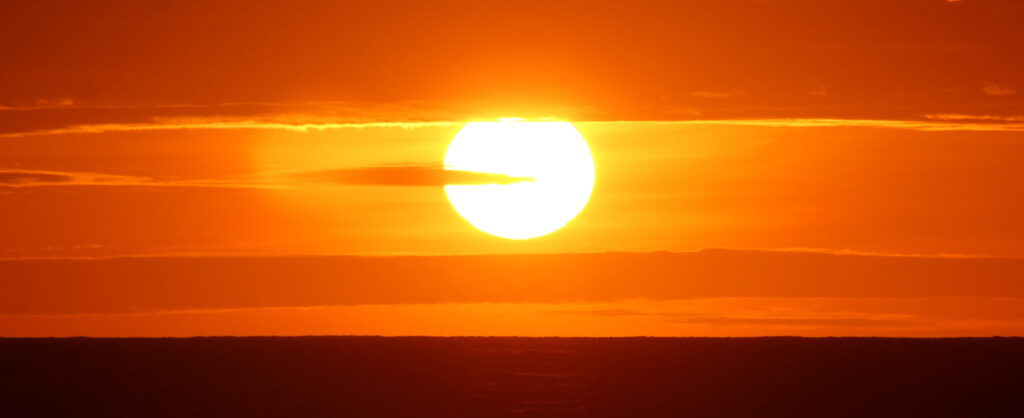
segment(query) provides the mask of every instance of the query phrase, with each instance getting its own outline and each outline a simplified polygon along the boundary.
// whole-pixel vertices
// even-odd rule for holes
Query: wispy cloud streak
[[[260,179],[217,179],[167,180],[151,177],[85,172],[75,172],[32,170],[0,170],[0,188],[23,188],[53,186],[112,186],[135,187],[205,187],[228,188],[279,188],[292,187],[299,183],[321,183],[345,185],[406,186],[484,185],[506,185],[534,181],[533,177],[518,177],[495,173],[449,170],[441,166],[421,165],[402,165],[347,168],[280,174]]]
[[[16,188],[27,187],[54,186],[132,186],[155,187],[207,187],[230,188],[267,188],[276,187],[276,185],[253,182],[208,179],[168,181],[150,177],[110,174],[86,172],[73,172],[26,170],[0,170],[0,187],[12,187]]]
[[[41,136],[75,134],[89,134],[119,132],[157,131],[180,130],[241,130],[245,129],[262,130],[278,130],[298,132],[322,131],[335,129],[388,128],[412,128],[434,126],[451,126],[459,124],[451,122],[376,122],[354,123],[296,123],[254,120],[211,120],[176,121],[156,121],[149,123],[114,123],[77,125],[61,128],[0,134],[0,138],[18,138],[32,136]]]
[[[1004,120],[983,116],[979,119],[966,118],[957,120],[953,119],[941,119],[937,118],[919,121],[911,120],[836,119],[820,119],[816,118],[798,119],[725,119],[715,120],[711,119],[676,121],[625,121],[583,122],[579,123],[638,123],[694,125],[747,126],[793,128],[839,127],[902,129],[924,131],[1024,131],[1024,122],[1018,122],[1014,119]]]
[[[439,166],[388,166],[366,167],[317,171],[297,174],[294,177],[300,180],[355,185],[410,186],[478,185],[495,184],[503,185],[533,181],[531,177],[516,177],[500,174],[453,170],[449,170]]]
[[[160,120],[144,123],[119,123],[85,124],[59,128],[2,133],[0,139],[20,138],[36,136],[46,136],[129,132],[191,130],[274,130],[306,133],[345,129],[388,128],[412,129],[426,127],[444,127],[461,126],[463,122],[438,121],[390,122],[300,122],[265,120],[205,119],[201,120]],[[902,129],[926,131],[1024,131],[1024,123],[1014,118],[962,115],[958,118],[946,118],[929,115],[923,120],[822,119],[817,118],[797,119],[712,119],[678,120],[637,120],[579,121],[573,123],[645,123],[668,124],[784,127],[796,128],[803,127],[856,127]]]

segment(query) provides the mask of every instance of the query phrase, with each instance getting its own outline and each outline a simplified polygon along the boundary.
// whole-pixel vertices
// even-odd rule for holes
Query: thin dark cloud
[[[53,184],[68,183],[74,181],[74,177],[68,174],[62,173],[43,172],[31,171],[0,171],[0,184],[11,185],[27,185],[43,183],[55,183]]]
[[[166,181],[151,177],[85,172],[74,172],[31,170],[0,170],[0,187],[17,188],[48,186],[134,186],[156,187],[160,186],[173,187],[209,187],[232,188],[261,188],[274,186],[253,182],[230,181],[215,179],[202,179],[182,181]]]
[[[379,166],[317,171],[297,174],[297,178],[305,181],[322,182],[353,185],[414,186],[474,185],[497,184],[503,185],[533,181],[531,177],[514,177],[501,174],[454,170],[447,170],[440,166],[422,166],[409,165],[405,166]]]
[[[857,317],[774,317],[767,313],[762,313],[763,317],[712,316],[690,315],[665,315],[667,320],[672,322],[726,326],[747,325],[780,326],[842,327],[902,327],[914,325],[915,321],[904,319]]]
[[[551,314],[584,315],[602,317],[657,317],[667,322],[693,324],[728,326],[749,325],[779,326],[848,327],[885,327],[913,325],[915,322],[906,318],[893,318],[889,315],[873,315],[856,312],[825,312],[806,308],[804,309],[791,309],[781,313],[770,310],[761,310],[753,312],[747,312],[743,315],[723,315],[689,312],[650,312],[631,309],[555,310],[545,312]]]
[[[148,183],[154,180],[143,177],[99,173],[81,172],[46,171],[41,170],[0,170],[0,186],[24,187],[54,185],[128,185]]]
[[[447,170],[440,166],[426,166],[404,165],[402,166],[377,166],[303,172],[289,175],[286,180],[306,182],[354,185],[407,186],[482,185],[493,184],[503,185],[534,181],[532,177],[517,177],[500,174],[454,170]],[[258,188],[280,187],[283,185],[275,182],[269,183],[251,180],[200,179],[167,181],[156,178],[103,173],[32,170],[0,170],[0,187],[9,188],[21,188],[47,186],[150,186],[195,187]]]

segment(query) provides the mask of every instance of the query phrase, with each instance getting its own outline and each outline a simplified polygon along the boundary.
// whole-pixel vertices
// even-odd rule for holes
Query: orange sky
[[[0,4],[0,31],[6,62],[0,73],[0,336],[325,334],[448,335],[1021,335],[1024,311],[1015,308],[1024,294],[1024,64],[1024,3],[1006,0],[835,1],[729,0],[713,2],[524,2],[498,8],[471,2],[166,2],[106,1],[85,3],[7,2]],[[452,210],[441,186],[452,179],[438,174],[447,144],[465,122],[503,116],[570,120],[588,141],[597,167],[591,201],[575,220],[549,236],[522,242],[479,233]],[[526,262],[509,254],[544,254]]]

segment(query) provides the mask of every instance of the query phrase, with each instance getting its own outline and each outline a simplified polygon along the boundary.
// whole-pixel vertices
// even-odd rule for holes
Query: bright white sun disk
[[[450,143],[444,161],[446,169],[502,174],[512,177],[530,177],[533,181],[502,185],[447,185],[444,190],[456,211],[475,227],[486,233],[510,239],[528,239],[548,234],[564,226],[581,211],[589,199],[594,183],[594,163],[587,143],[576,129],[568,122],[533,122],[504,121],[500,122],[475,122],[466,124]]]

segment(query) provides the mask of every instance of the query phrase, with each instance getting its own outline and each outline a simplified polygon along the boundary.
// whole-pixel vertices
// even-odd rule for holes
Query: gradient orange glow
[[[0,3],[0,31],[6,63],[0,75],[0,336],[136,336],[362,334],[405,335],[809,335],[959,336],[1020,335],[1024,325],[1024,103],[1024,3],[998,0],[718,1],[534,2],[508,7],[468,2],[145,2],[108,0],[68,4],[46,1]],[[564,165],[573,185],[499,203],[486,195],[473,203],[491,208],[473,215],[448,203],[454,191],[527,188],[546,184],[537,171],[447,162],[445,153],[460,131],[513,114],[531,122],[573,127],[586,141],[588,158]],[[500,239],[474,228],[474,218],[523,212],[512,201],[545,204],[545,221],[525,240]],[[526,223],[488,223],[482,230],[507,237]]]

